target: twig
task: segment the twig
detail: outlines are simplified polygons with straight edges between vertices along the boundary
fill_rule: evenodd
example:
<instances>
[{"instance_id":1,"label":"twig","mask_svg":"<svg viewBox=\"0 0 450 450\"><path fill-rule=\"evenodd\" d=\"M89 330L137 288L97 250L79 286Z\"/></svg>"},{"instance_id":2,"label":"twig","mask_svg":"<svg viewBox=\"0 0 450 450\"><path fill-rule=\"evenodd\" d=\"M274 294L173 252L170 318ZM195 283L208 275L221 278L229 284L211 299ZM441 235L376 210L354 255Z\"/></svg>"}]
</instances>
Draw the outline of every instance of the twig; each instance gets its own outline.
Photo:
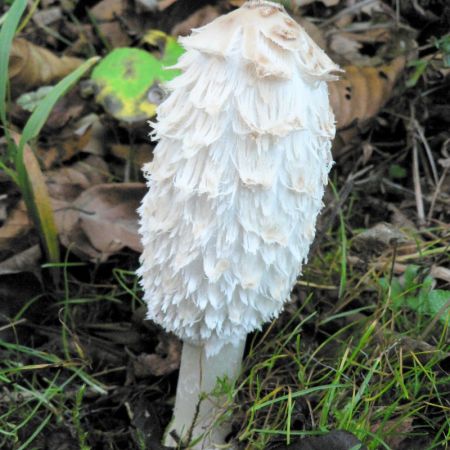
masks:
<instances>
[{"instance_id":1,"label":"twig","mask_svg":"<svg viewBox=\"0 0 450 450\"><path fill-rule=\"evenodd\" d=\"M0 393L0 404L10 403L14 403L23 402L24 400L36 398L43 398L45 395L45 393L41 391L9 391L5 386L2 393ZM107 394L94 389L87 387L86 391L84 396L88 398L96 398ZM78 388L76 389L64 389L64 394L65 398L70 399L74 397L78 394L79 390ZM112 391L117 388L117 386L111 385L105 389Z\"/></svg>"},{"instance_id":2,"label":"twig","mask_svg":"<svg viewBox=\"0 0 450 450\"><path fill-rule=\"evenodd\" d=\"M27 319L23 318L21 319L10 323L0 327L0 332L4 331L10 328L12 328L18 325L25 323Z\"/></svg>"},{"instance_id":3,"label":"twig","mask_svg":"<svg viewBox=\"0 0 450 450\"><path fill-rule=\"evenodd\" d=\"M426 152L430 165L434 180L435 184L437 184L439 179L438 173L432 152L427 140L424 134L423 129L417 121L418 120L414 120L415 127L419 137L421 140Z\"/></svg>"},{"instance_id":4,"label":"twig","mask_svg":"<svg viewBox=\"0 0 450 450\"><path fill-rule=\"evenodd\" d=\"M425 225L425 218L424 205L421 185L420 182L420 178L418 158L418 148L417 144L414 139L413 146L413 179L415 196L416 202L416 206L419 226Z\"/></svg>"},{"instance_id":5,"label":"twig","mask_svg":"<svg viewBox=\"0 0 450 450\"><path fill-rule=\"evenodd\" d=\"M430 208L427 217L427 222L430 223L434 212L435 204L439 194L440 194L443 183L447 175L448 169L450 168L446 167L448 168L445 168L443 173L439 181L438 182L435 190L432 197L431 202Z\"/></svg>"},{"instance_id":6,"label":"twig","mask_svg":"<svg viewBox=\"0 0 450 450\"><path fill-rule=\"evenodd\" d=\"M426 224L425 217L424 202L420 180L419 162L418 151L418 145L414 128L416 124L414 105L410 104L410 117L407 124L408 134L412 148L412 170L416 208L417 212L419 228Z\"/></svg>"},{"instance_id":7,"label":"twig","mask_svg":"<svg viewBox=\"0 0 450 450\"><path fill-rule=\"evenodd\" d=\"M321 23L319 27L324 28L328 26L343 17L347 15L355 12L358 11L364 7L376 2L378 0L363 0L343 9L332 17Z\"/></svg>"}]
</instances>

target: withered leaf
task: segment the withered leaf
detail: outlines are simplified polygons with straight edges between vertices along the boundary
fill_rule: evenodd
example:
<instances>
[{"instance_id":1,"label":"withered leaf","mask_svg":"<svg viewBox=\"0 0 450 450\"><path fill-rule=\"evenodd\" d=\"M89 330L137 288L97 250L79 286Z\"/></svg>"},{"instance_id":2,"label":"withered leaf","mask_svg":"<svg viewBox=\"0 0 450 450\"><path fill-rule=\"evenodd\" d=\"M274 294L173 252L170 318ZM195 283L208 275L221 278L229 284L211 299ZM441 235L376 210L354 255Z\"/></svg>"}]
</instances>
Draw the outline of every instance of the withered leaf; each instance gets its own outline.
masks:
<instances>
[{"instance_id":1,"label":"withered leaf","mask_svg":"<svg viewBox=\"0 0 450 450\"><path fill-rule=\"evenodd\" d=\"M0 275L13 274L25 272L37 272L39 269L39 262L42 256L40 246L37 244L25 250L15 254L9 258L5 260L0 263Z\"/></svg>"},{"instance_id":2,"label":"withered leaf","mask_svg":"<svg viewBox=\"0 0 450 450\"><path fill-rule=\"evenodd\" d=\"M405 58L401 57L395 59L389 64L376 67L371 67L365 66L361 67L353 65L343 67L345 71L338 81L329 83L330 99L333 110L335 114L338 128L342 129L352 124L362 122L372 117L377 113L390 97L394 85L405 66Z\"/></svg>"},{"instance_id":3,"label":"withered leaf","mask_svg":"<svg viewBox=\"0 0 450 450\"><path fill-rule=\"evenodd\" d=\"M51 84L54 82L63 78L82 64L83 60L73 57L59 57L47 49L33 44L22 38L16 38L13 42L10 55L9 76L13 93L21 93L35 87Z\"/></svg>"},{"instance_id":4,"label":"withered leaf","mask_svg":"<svg viewBox=\"0 0 450 450\"><path fill-rule=\"evenodd\" d=\"M15 208L9 213L8 217L2 227L0 227L0 251L11 249L19 239L23 238L32 228L33 225L31 220L28 215L24 201L19 201Z\"/></svg>"},{"instance_id":5,"label":"withered leaf","mask_svg":"<svg viewBox=\"0 0 450 450\"><path fill-rule=\"evenodd\" d=\"M181 357L181 341L173 335L160 335L161 340L156 349L156 353L152 354L141 354L133 363L134 373L137 378L142 378L150 376L162 376L171 373L179 368Z\"/></svg>"},{"instance_id":6,"label":"withered leaf","mask_svg":"<svg viewBox=\"0 0 450 450\"><path fill-rule=\"evenodd\" d=\"M115 184L111 183L93 186L85 191L71 204L70 211L64 211L72 216L60 230L62 243L81 257L86 257L96 260L105 260L111 255L126 247L130 248L138 252L142 250L140 239L138 233L138 219L136 211L146 191L145 185L141 183L133 183Z\"/></svg>"}]
</instances>

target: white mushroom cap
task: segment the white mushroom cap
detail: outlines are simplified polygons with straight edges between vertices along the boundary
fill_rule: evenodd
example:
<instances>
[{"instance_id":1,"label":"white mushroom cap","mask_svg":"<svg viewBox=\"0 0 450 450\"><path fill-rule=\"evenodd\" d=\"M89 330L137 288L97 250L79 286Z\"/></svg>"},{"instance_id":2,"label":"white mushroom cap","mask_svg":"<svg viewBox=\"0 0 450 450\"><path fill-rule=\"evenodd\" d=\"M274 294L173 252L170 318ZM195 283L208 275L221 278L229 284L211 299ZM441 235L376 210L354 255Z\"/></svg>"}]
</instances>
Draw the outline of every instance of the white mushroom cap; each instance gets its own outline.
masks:
<instances>
[{"instance_id":1,"label":"white mushroom cap","mask_svg":"<svg viewBox=\"0 0 450 450\"><path fill-rule=\"evenodd\" d=\"M332 163L330 148L335 133L334 118L329 104L326 80L336 79L331 73L339 69L280 5L265 1L249 1L240 8L197 30L181 41L187 51L176 65L184 72L168 84L170 95L159 107L154 137L158 139L153 161L145 166L149 189L140 209L143 250L139 272L148 308L148 317L192 344L204 344L208 354L215 354L225 343L234 343L280 313L306 258L315 233L316 218L322 206L322 197Z\"/></svg>"}]
</instances>

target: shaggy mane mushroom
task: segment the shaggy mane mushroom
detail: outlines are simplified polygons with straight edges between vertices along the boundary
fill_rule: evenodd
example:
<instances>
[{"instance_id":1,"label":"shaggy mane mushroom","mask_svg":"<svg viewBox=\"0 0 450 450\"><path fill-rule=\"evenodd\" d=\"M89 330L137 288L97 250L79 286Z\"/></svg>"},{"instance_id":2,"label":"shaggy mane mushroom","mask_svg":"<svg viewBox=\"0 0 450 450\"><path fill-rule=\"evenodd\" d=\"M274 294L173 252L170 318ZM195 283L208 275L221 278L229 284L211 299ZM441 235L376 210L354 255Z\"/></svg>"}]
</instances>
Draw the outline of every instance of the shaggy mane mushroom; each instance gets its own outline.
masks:
<instances>
[{"instance_id":1,"label":"shaggy mane mushroom","mask_svg":"<svg viewBox=\"0 0 450 450\"><path fill-rule=\"evenodd\" d=\"M330 73L340 70L280 5L267 1L253 0L179 40L187 50L176 66L183 73L167 85L171 95L158 107L158 121L154 125L153 137L158 140L153 161L144 167L149 189L139 210L143 250L139 274L148 308L148 318L180 337L184 343L173 420L166 435L165 445L176 446L175 435L184 440L203 438L191 448L208 450L224 443L230 427L226 424L211 428L219 410L215 401L203 396L212 391L219 377L233 379L239 374L247 334L279 315L304 264L315 233L316 218L322 206L322 198L332 164L331 143L335 133L334 117L330 107L326 82L337 78Z\"/></svg>"}]
</instances>

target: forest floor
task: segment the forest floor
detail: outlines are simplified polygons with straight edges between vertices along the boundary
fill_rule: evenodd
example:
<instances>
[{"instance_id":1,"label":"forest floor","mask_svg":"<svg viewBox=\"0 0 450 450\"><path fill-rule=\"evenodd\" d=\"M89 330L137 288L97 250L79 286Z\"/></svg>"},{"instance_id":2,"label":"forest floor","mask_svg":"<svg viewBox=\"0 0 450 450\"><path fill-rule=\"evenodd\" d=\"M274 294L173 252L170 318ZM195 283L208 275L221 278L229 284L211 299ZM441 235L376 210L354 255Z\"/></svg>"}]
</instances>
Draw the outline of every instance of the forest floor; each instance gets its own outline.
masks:
<instances>
[{"instance_id":1,"label":"forest floor","mask_svg":"<svg viewBox=\"0 0 450 450\"><path fill-rule=\"evenodd\" d=\"M145 319L145 307L136 274L140 249L135 211L145 190L139 167L153 155L146 122L162 96L154 58L149 65L156 72L126 82L142 82L150 94L143 100L120 92L120 70L88 73L94 55L104 57L116 48L140 48L155 55L165 63L179 56L169 37L147 31L155 29L178 36L243 3L239 0L163 1L152 11L144 0L32 1L12 0L0 4L0 120L0 323L0 448L15 450L161 449L160 439L171 417L181 350L181 342ZM284 2L288 10L346 71L331 93L339 130L334 149L335 164L308 262L281 317L249 337L242 374L235 384L224 383L217 389L228 398L223 412L233 418L232 440L239 449L357 449L348 435L328 434L334 430L350 431L370 449L421 450L450 448L450 34L450 4L445 0L394 1L298 0ZM73 80L56 88L54 108L49 87L76 69L80 71ZM20 26L12 45L9 72L1 63L8 60L15 15Z\"/></svg>"}]
</instances>

